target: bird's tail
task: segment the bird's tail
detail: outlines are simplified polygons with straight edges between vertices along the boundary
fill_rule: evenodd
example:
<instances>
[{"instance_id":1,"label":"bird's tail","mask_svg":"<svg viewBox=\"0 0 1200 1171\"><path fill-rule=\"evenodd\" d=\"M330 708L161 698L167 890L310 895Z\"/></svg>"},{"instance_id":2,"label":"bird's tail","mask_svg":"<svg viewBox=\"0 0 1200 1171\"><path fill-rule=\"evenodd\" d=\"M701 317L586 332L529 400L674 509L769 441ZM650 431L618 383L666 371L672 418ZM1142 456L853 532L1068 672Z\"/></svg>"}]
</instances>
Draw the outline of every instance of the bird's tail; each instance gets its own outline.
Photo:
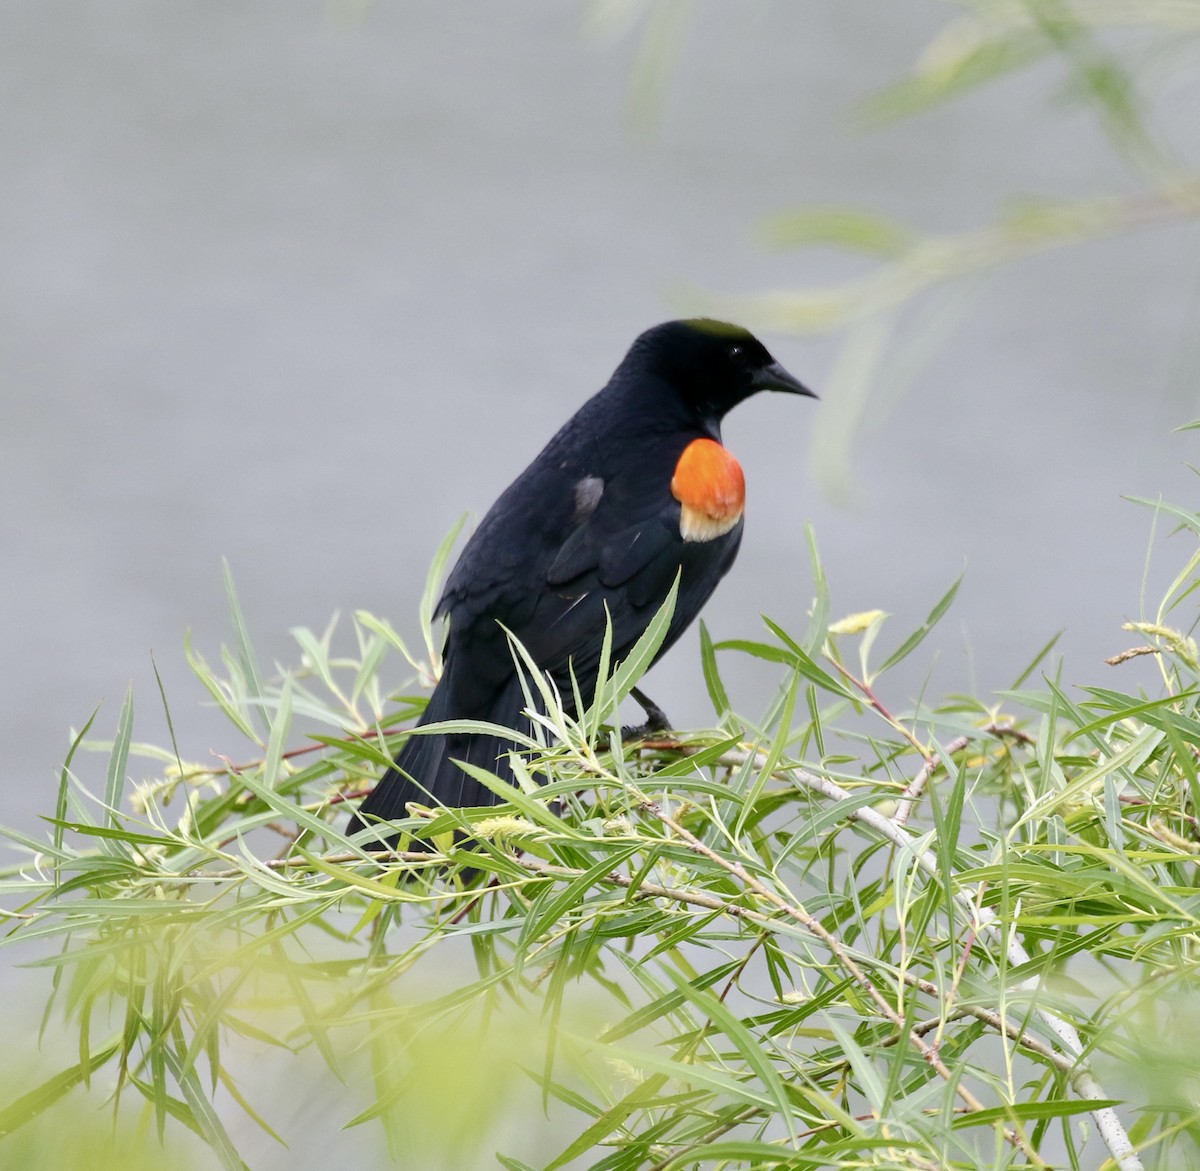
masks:
<instances>
[{"instance_id":1,"label":"bird's tail","mask_svg":"<svg viewBox=\"0 0 1200 1171\"><path fill-rule=\"evenodd\" d=\"M458 759L483 768L509 781L513 776L507 753L518 746L514 741L494 736L456 733L444 735L412 735L405 743L393 763L347 825L347 833L354 833L369 824L407 817L409 801L425 806L467 807L494 804L499 800L494 793L458 766ZM447 674L432 695L418 726L453 719L469 718L526 731L530 721L522 714L526 702L520 679L515 674L488 703L487 710L463 714L455 700L453 681Z\"/></svg>"}]
</instances>

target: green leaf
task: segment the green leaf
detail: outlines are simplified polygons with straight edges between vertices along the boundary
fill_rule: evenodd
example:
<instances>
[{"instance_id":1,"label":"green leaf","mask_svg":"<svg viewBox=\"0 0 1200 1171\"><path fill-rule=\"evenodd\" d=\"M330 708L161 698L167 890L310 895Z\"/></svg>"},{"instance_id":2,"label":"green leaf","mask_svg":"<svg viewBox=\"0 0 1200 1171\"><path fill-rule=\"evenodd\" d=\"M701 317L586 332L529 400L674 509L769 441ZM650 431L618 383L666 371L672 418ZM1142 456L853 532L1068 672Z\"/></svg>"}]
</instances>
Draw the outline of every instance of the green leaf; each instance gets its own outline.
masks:
<instances>
[{"instance_id":1,"label":"green leaf","mask_svg":"<svg viewBox=\"0 0 1200 1171\"><path fill-rule=\"evenodd\" d=\"M772 217L766 224L767 243L778 248L811 245L828 245L884 256L896 256L911 244L913 236L910 231L874 213L843 207L808 207Z\"/></svg>"},{"instance_id":2,"label":"green leaf","mask_svg":"<svg viewBox=\"0 0 1200 1171\"><path fill-rule=\"evenodd\" d=\"M1022 687L1057 644L1064 631L1060 630L1053 635L1039 650L1010 686L1009 690L1014 691Z\"/></svg>"},{"instance_id":3,"label":"green leaf","mask_svg":"<svg viewBox=\"0 0 1200 1171\"><path fill-rule=\"evenodd\" d=\"M613 674L613 687L617 703L625 698L653 663L666 638L674 614L680 583L681 571L676 577L664 601L642 634Z\"/></svg>"},{"instance_id":4,"label":"green leaf","mask_svg":"<svg viewBox=\"0 0 1200 1171\"><path fill-rule=\"evenodd\" d=\"M238 662L242 672L246 689L250 697L262 704L265 698L264 690L257 662L237 595L230 565L223 559L223 574L231 623L234 629ZM266 713L261 706L256 706L254 710L266 726Z\"/></svg>"},{"instance_id":5,"label":"green leaf","mask_svg":"<svg viewBox=\"0 0 1200 1171\"><path fill-rule=\"evenodd\" d=\"M664 1020L677 1011L689 999L674 983L671 990L663 992L650 1002L639 1007L625 1019L605 1028L599 1036L600 1042L607 1045ZM731 960L695 977L688 983L694 992L705 990L737 973L742 966L742 960ZM644 958L622 957L624 962L636 970L645 963ZM655 992L659 991L660 985L654 984Z\"/></svg>"},{"instance_id":6,"label":"green leaf","mask_svg":"<svg viewBox=\"0 0 1200 1171\"><path fill-rule=\"evenodd\" d=\"M923 1143L894 1136L866 1137L856 1136L836 1143L820 1144L810 1152L763 1141L730 1140L699 1144L662 1164L663 1171L690 1171L694 1168L723 1167L744 1163L754 1167L780 1166L792 1171L833 1171L837 1168L854 1168L870 1166L899 1166L887 1157L894 1151L910 1150L917 1153L912 1165L919 1165L920 1155L926 1148ZM880 1151L885 1162L863 1162L860 1156L872 1150Z\"/></svg>"},{"instance_id":7,"label":"green leaf","mask_svg":"<svg viewBox=\"0 0 1200 1171\"><path fill-rule=\"evenodd\" d=\"M175 763L181 776L184 770L180 755L170 706L168 702L164 685L155 660L151 653L151 662L166 721Z\"/></svg>"},{"instance_id":8,"label":"green leaf","mask_svg":"<svg viewBox=\"0 0 1200 1171\"><path fill-rule=\"evenodd\" d=\"M400 653L411 665L416 666L417 662L400 635L388 621L379 618L367 611L362 609L355 611L355 620L364 627Z\"/></svg>"},{"instance_id":9,"label":"green leaf","mask_svg":"<svg viewBox=\"0 0 1200 1171\"><path fill-rule=\"evenodd\" d=\"M296 641L323 683L329 691L336 692L336 687L330 666L328 645L325 639L319 640L310 629L303 627L294 627L289 631Z\"/></svg>"},{"instance_id":10,"label":"green leaf","mask_svg":"<svg viewBox=\"0 0 1200 1171\"><path fill-rule=\"evenodd\" d=\"M764 1050L762 1039L754 1034L729 1010L721 999L705 991L699 991L674 971L668 970L667 974L672 979L681 995L695 1005L712 1023L723 1036L733 1044L755 1075L758 1083L773 1102L775 1116L784 1124L792 1144L796 1145L797 1137L790 1099L780 1076Z\"/></svg>"},{"instance_id":11,"label":"green leaf","mask_svg":"<svg viewBox=\"0 0 1200 1171\"><path fill-rule=\"evenodd\" d=\"M67 817L68 796L70 781L70 767L76 753L92 726L100 710L98 705L82 728L73 739L61 769L56 801L56 826L54 836L54 849L56 853L61 852L63 844L63 827L59 823Z\"/></svg>"},{"instance_id":12,"label":"green leaf","mask_svg":"<svg viewBox=\"0 0 1200 1171\"><path fill-rule=\"evenodd\" d=\"M605 1047L604 1052L627 1062L636 1068L652 1070L663 1074L686 1085L694 1086L719 1095L723 1095L740 1104L757 1107L771 1114L778 1106L771 1095L760 1090L755 1081L737 1077L714 1066L699 1062L680 1061L663 1057L654 1052L615 1045ZM574 1039L579 1045L588 1045L586 1038Z\"/></svg>"},{"instance_id":13,"label":"green leaf","mask_svg":"<svg viewBox=\"0 0 1200 1171\"><path fill-rule=\"evenodd\" d=\"M60 832L66 830L88 837L134 844L161 846L173 844L173 839L159 834L149 834L128 830L119 826L96 826L67 819L44 818Z\"/></svg>"},{"instance_id":14,"label":"green leaf","mask_svg":"<svg viewBox=\"0 0 1200 1171\"><path fill-rule=\"evenodd\" d=\"M231 722L251 741L259 742L258 735L245 715L232 700L203 657L192 647L190 631L185 636L185 655L193 672Z\"/></svg>"},{"instance_id":15,"label":"green leaf","mask_svg":"<svg viewBox=\"0 0 1200 1171\"><path fill-rule=\"evenodd\" d=\"M792 668L796 668L796 660L794 655L788 651L772 645L756 641L739 639L729 639L715 644L714 650L718 651L727 650L734 650L767 661L783 664Z\"/></svg>"},{"instance_id":16,"label":"green leaf","mask_svg":"<svg viewBox=\"0 0 1200 1171\"><path fill-rule=\"evenodd\" d=\"M275 812L313 834L330 837L337 841L345 841L335 827L309 812L296 803L281 795L253 774L253 770L248 770L238 775L238 781Z\"/></svg>"},{"instance_id":17,"label":"green leaf","mask_svg":"<svg viewBox=\"0 0 1200 1171\"><path fill-rule=\"evenodd\" d=\"M792 658L790 662L797 671L821 688L848 699L857 701L858 697L841 682L827 672L779 625L764 617L763 621L768 628L785 646L791 652Z\"/></svg>"},{"instance_id":18,"label":"green leaf","mask_svg":"<svg viewBox=\"0 0 1200 1171\"><path fill-rule=\"evenodd\" d=\"M615 1130L622 1125L634 1112L654 1104L660 1092L669 1080L665 1074L656 1074L649 1077L602 1114L554 1159L544 1167L544 1171L555 1171L594 1150Z\"/></svg>"},{"instance_id":19,"label":"green leaf","mask_svg":"<svg viewBox=\"0 0 1200 1171\"><path fill-rule=\"evenodd\" d=\"M494 1155L498 1163L507 1171L538 1171L530 1165L516 1159L497 1152Z\"/></svg>"},{"instance_id":20,"label":"green leaf","mask_svg":"<svg viewBox=\"0 0 1200 1171\"><path fill-rule=\"evenodd\" d=\"M802 675L798 672L793 675L789 684L775 735L762 763L754 762L755 779L739 813L733 832L735 838L741 838L748 819L752 814L765 787L771 779L783 755L791 736L795 707Z\"/></svg>"},{"instance_id":21,"label":"green leaf","mask_svg":"<svg viewBox=\"0 0 1200 1171\"><path fill-rule=\"evenodd\" d=\"M827 640L830 610L830 598L828 584L816 540L815 528L809 522L805 527L805 531L813 577L814 599L809 628L805 638L804 651L812 659L819 655Z\"/></svg>"},{"instance_id":22,"label":"green leaf","mask_svg":"<svg viewBox=\"0 0 1200 1171\"><path fill-rule=\"evenodd\" d=\"M204 1093L194 1069L185 1069L182 1062L170 1045L163 1045L163 1060L179 1084L185 1100L192 1113L195 1125L217 1157L225 1171L250 1171L240 1157L230 1137L211 1102Z\"/></svg>"},{"instance_id":23,"label":"green leaf","mask_svg":"<svg viewBox=\"0 0 1200 1171\"><path fill-rule=\"evenodd\" d=\"M912 77L879 91L861 106L860 115L866 124L877 124L912 116L960 95L998 77L1021 68L1048 54L1048 45L1036 32L1007 29L997 38L971 43L965 52L944 55Z\"/></svg>"},{"instance_id":24,"label":"green leaf","mask_svg":"<svg viewBox=\"0 0 1200 1171\"><path fill-rule=\"evenodd\" d=\"M588 891L609 874L619 869L624 862L644 848L642 842L636 841L630 844L622 845L602 857L577 877L573 878L557 893L551 893L541 905L527 915L522 936L530 942L540 939L544 933L565 918L568 912L580 904Z\"/></svg>"},{"instance_id":25,"label":"green leaf","mask_svg":"<svg viewBox=\"0 0 1200 1171\"><path fill-rule=\"evenodd\" d=\"M596 737L603 719L616 710L620 701L614 694L610 700L609 693L612 689L611 668L612 644L612 621L607 601L605 601L605 622L600 655L598 663L595 689L590 708L587 714L585 728L589 743ZM572 667L572 681L574 685L574 673ZM578 697L577 704L582 697Z\"/></svg>"},{"instance_id":26,"label":"green leaf","mask_svg":"<svg viewBox=\"0 0 1200 1171\"><path fill-rule=\"evenodd\" d=\"M109 1061L121 1048L121 1038L107 1042L101 1049L92 1050L86 1061L72 1066L55 1075L39 1086L11 1102L0 1111L0 1138L6 1137L36 1117L81 1083L93 1072Z\"/></svg>"},{"instance_id":27,"label":"green leaf","mask_svg":"<svg viewBox=\"0 0 1200 1171\"><path fill-rule=\"evenodd\" d=\"M280 695L278 709L270 725L266 757L262 769L262 776L264 783L274 789L279 787L283 772L283 756L291 726L292 710L292 683L290 677L286 677Z\"/></svg>"},{"instance_id":28,"label":"green leaf","mask_svg":"<svg viewBox=\"0 0 1200 1171\"><path fill-rule=\"evenodd\" d=\"M929 613L924 623L906 639L902 645L878 668L877 674L881 675L908 656L925 638L944 615L954 600L962 581L961 574Z\"/></svg>"},{"instance_id":29,"label":"green leaf","mask_svg":"<svg viewBox=\"0 0 1200 1171\"><path fill-rule=\"evenodd\" d=\"M1147 498L1132 496L1122 497L1133 503L1148 507L1176 518L1185 527L1190 529L1200 535L1200 513L1193 512L1161 500L1152 500Z\"/></svg>"},{"instance_id":30,"label":"green leaf","mask_svg":"<svg viewBox=\"0 0 1200 1171\"><path fill-rule=\"evenodd\" d=\"M467 520L467 514L462 514L439 545L429 569L419 607L419 620L429 660L436 674L440 671L440 649L433 635L432 626L446 568L452 551Z\"/></svg>"},{"instance_id":31,"label":"green leaf","mask_svg":"<svg viewBox=\"0 0 1200 1171\"><path fill-rule=\"evenodd\" d=\"M127 690L120 715L115 739L108 766L104 800L106 808L105 820L107 825L116 826L116 814L119 809L126 778L126 769L132 732L133 710L133 694L131 685Z\"/></svg>"},{"instance_id":32,"label":"green leaf","mask_svg":"<svg viewBox=\"0 0 1200 1171\"><path fill-rule=\"evenodd\" d=\"M502 780L488 770L468 762L457 760L456 762L467 774L493 792L501 802L512 805L535 825L540 825L561 832L565 829L564 822L546 807L543 800L528 795L518 787Z\"/></svg>"},{"instance_id":33,"label":"green leaf","mask_svg":"<svg viewBox=\"0 0 1200 1171\"><path fill-rule=\"evenodd\" d=\"M388 643L381 637L377 635L369 639L362 654L361 661L355 676L350 694L351 704L355 706L368 686L377 683L378 670L387 653Z\"/></svg>"},{"instance_id":34,"label":"green leaf","mask_svg":"<svg viewBox=\"0 0 1200 1171\"><path fill-rule=\"evenodd\" d=\"M956 1117L951 1125L956 1129L1010 1122L1058 1118L1110 1109L1127 1104L1118 1099L1088 1099L1066 1099L1023 1102L971 1111Z\"/></svg>"},{"instance_id":35,"label":"green leaf","mask_svg":"<svg viewBox=\"0 0 1200 1171\"><path fill-rule=\"evenodd\" d=\"M716 660L715 648L705 623L701 620L699 624L699 632L701 647L701 664L706 687L719 723L723 723L731 713L731 704L720 675Z\"/></svg>"}]
</instances>

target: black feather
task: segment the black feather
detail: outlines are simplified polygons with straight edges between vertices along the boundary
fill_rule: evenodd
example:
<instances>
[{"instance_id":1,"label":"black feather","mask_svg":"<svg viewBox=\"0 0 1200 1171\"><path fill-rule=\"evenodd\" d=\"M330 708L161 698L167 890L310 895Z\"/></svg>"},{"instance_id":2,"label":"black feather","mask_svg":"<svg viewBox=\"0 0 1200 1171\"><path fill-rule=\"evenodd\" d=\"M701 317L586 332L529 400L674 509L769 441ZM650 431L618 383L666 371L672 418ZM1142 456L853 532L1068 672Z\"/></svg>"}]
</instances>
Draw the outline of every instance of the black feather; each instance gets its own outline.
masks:
<instances>
[{"instance_id":1,"label":"black feather","mask_svg":"<svg viewBox=\"0 0 1200 1171\"><path fill-rule=\"evenodd\" d=\"M671 482L681 455L697 438L720 442L720 421L730 408L763 388L810 394L778 365L758 340L741 328L710 321L668 322L639 336L605 388L583 405L494 504L468 542L447 583L436 613L449 619L444 674L421 721L480 720L523 731L530 727L506 629L515 635L569 703L573 676L586 700L594 690L606 620L612 622L614 662L627 655L680 577L675 613L660 654L666 651L695 617L735 558L742 536L742 521L709 541L684 541ZM511 778L508 754L516 745L500 737L453 735L412 736L350 825L361 828L362 818L387 820L405 816L408 801L461 807L494 802L494 795L456 766L456 757Z\"/></svg>"}]
</instances>

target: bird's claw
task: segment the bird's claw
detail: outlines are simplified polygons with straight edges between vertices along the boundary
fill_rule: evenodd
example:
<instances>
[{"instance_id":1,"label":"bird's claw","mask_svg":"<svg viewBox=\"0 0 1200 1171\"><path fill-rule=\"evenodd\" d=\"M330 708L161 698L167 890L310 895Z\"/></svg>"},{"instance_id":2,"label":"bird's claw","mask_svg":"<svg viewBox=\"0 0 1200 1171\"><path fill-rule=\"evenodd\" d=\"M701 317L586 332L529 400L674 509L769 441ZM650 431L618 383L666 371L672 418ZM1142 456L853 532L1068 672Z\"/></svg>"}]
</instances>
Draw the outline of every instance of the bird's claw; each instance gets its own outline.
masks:
<instances>
[{"instance_id":1,"label":"bird's claw","mask_svg":"<svg viewBox=\"0 0 1200 1171\"><path fill-rule=\"evenodd\" d=\"M665 712L639 689L635 687L629 693L642 708L646 718L642 724L634 726L623 726L621 731L622 741L642 740L657 734L670 732L672 730L670 721Z\"/></svg>"}]
</instances>

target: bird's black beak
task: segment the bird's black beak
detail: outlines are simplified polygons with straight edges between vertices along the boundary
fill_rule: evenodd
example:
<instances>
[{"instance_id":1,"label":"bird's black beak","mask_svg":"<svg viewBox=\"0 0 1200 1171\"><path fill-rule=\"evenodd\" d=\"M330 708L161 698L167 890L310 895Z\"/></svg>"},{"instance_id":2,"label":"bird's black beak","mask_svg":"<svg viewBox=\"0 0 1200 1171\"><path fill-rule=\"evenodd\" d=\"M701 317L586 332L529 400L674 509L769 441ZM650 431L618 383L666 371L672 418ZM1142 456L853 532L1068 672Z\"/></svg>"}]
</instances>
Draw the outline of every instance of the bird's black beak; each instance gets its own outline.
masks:
<instances>
[{"instance_id":1,"label":"bird's black beak","mask_svg":"<svg viewBox=\"0 0 1200 1171\"><path fill-rule=\"evenodd\" d=\"M776 391L797 394L814 398L818 397L814 392L806 387L778 362L773 362L755 371L751 380L754 389Z\"/></svg>"}]
</instances>

